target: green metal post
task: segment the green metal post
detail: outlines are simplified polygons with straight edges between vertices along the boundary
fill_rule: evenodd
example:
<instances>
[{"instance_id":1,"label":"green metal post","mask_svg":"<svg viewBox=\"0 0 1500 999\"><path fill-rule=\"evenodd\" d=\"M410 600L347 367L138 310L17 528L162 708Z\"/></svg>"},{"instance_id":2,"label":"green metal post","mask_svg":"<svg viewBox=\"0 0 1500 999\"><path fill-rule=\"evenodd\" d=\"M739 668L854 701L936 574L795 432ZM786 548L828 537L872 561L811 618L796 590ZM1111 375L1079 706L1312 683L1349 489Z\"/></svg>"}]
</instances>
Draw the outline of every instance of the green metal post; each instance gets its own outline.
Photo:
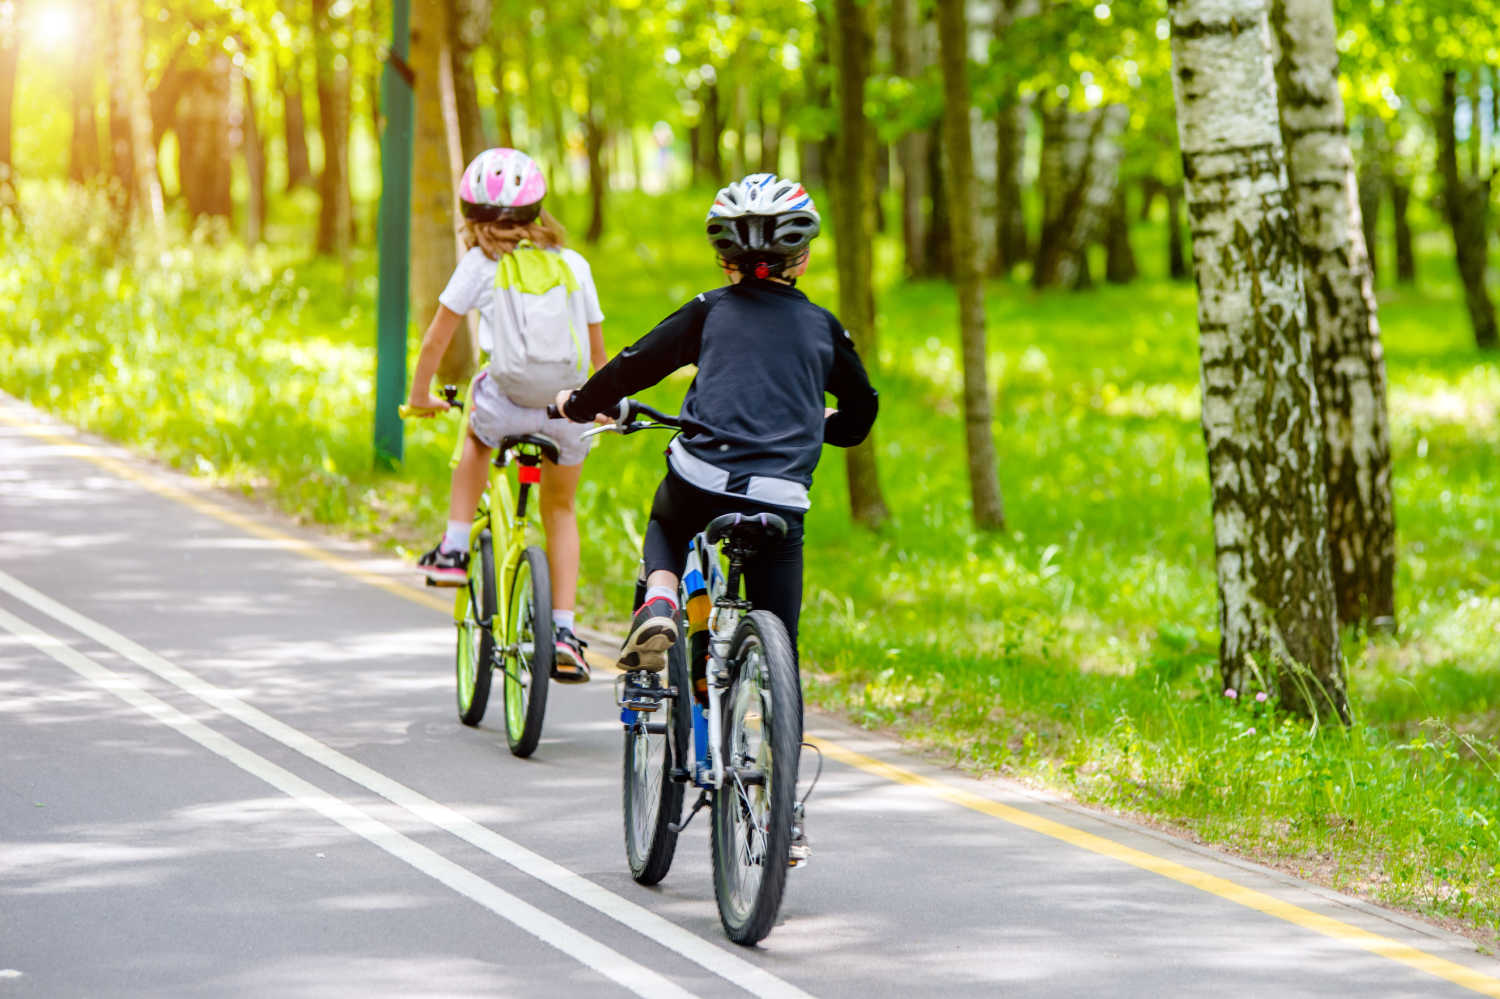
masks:
<instances>
[{"instance_id":1,"label":"green metal post","mask_svg":"<svg viewBox=\"0 0 1500 999\"><path fill-rule=\"evenodd\" d=\"M408 61L410 30L409 0L393 0L392 40L382 79L382 103L385 113L385 128L381 143L382 187L379 208L379 280L377 326L377 361L375 395L374 453L377 466L393 467L403 459L403 428L398 409L405 396L409 303L410 209L412 184L414 120L414 83Z\"/></svg>"}]
</instances>

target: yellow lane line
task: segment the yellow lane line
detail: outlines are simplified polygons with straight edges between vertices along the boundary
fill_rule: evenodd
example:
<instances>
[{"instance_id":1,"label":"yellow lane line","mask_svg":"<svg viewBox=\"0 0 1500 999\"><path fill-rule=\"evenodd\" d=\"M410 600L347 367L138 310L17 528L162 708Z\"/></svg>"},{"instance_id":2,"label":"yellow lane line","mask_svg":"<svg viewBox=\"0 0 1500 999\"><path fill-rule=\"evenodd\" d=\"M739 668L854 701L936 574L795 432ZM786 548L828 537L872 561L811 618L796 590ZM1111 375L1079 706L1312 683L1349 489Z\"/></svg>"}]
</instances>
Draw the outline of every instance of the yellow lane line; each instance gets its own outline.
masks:
<instances>
[{"instance_id":1,"label":"yellow lane line","mask_svg":"<svg viewBox=\"0 0 1500 999\"><path fill-rule=\"evenodd\" d=\"M838 743L810 735L804 738L833 759L889 781L923 789L948 802L993 817L1093 853L1106 856L1279 919L1353 945L1443 979L1480 994L1500 998L1500 980L1409 945L1307 909L1234 882L991 799L846 748Z\"/></svg>"},{"instance_id":2,"label":"yellow lane line","mask_svg":"<svg viewBox=\"0 0 1500 999\"><path fill-rule=\"evenodd\" d=\"M1500 979L1426 952L1412 946L1282 900L1234 882L982 796L848 749L840 744L812 735L805 738L833 759L889 781L923 789L952 804L987 815L1099 855L1106 856L1276 918L1350 944L1495 999L1500 999ZM49 427L0 410L0 420L30 436L69 448L83 458L158 495L174 500L210 517L315 560L349 576L413 602L451 614L452 604L363 568L349 560L256 521L105 454L86 442L60 434ZM613 659L589 652L590 662L600 668L614 668Z\"/></svg>"}]
</instances>

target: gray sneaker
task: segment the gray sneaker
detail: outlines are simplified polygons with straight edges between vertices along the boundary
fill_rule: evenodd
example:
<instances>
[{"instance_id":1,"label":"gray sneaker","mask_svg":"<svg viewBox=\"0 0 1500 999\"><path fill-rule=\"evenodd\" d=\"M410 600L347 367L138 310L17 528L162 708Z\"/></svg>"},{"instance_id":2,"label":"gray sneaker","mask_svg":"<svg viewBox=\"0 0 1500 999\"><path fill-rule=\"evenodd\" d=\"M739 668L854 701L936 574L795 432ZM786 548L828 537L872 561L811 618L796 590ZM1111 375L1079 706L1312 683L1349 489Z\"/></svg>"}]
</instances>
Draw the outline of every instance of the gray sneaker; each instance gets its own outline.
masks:
<instances>
[{"instance_id":1,"label":"gray sneaker","mask_svg":"<svg viewBox=\"0 0 1500 999\"><path fill-rule=\"evenodd\" d=\"M667 652L676 641L680 632L679 612L667 599L658 597L645 603L636 613L630 631L619 656L618 668L628 671L640 670L659 672L666 667Z\"/></svg>"}]
</instances>

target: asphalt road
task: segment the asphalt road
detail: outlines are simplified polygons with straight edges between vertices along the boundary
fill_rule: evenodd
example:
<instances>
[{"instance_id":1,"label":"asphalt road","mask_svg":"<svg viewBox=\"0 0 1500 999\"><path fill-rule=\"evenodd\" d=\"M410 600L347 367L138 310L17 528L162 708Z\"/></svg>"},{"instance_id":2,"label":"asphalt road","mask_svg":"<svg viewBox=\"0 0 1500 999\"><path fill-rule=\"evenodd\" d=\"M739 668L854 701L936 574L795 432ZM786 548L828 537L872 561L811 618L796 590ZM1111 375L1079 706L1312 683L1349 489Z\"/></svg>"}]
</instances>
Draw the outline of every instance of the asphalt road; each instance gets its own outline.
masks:
<instances>
[{"instance_id":1,"label":"asphalt road","mask_svg":"<svg viewBox=\"0 0 1500 999\"><path fill-rule=\"evenodd\" d=\"M459 725L452 710L451 627L440 602L390 559L320 536L63 428L0 395L0 997L609 995L944 996L1500 996L1500 965L1444 931L1000 781L975 781L904 754L893 744L810 713L807 726L828 757L822 782L808 807L813 862L790 874L781 922L760 948L741 949L723 939L714 903L704 814L682 837L672 872L658 889L635 886L623 858L619 797L620 733L608 679L552 690L543 742L531 761L512 759L494 717L476 731Z\"/></svg>"}]
</instances>

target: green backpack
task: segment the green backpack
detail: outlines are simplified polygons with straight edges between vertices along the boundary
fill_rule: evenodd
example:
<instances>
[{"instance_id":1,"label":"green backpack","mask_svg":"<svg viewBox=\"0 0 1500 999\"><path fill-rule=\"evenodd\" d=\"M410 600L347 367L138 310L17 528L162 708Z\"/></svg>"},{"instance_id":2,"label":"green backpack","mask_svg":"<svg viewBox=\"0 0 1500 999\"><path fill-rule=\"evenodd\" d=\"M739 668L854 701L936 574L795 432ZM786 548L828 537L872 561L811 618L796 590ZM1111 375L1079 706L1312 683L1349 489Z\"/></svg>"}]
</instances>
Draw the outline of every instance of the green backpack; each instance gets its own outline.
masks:
<instances>
[{"instance_id":1,"label":"green backpack","mask_svg":"<svg viewBox=\"0 0 1500 999\"><path fill-rule=\"evenodd\" d=\"M490 376L516 404L539 409L552 402L558 391L580 387L587 378L587 353L581 329L577 328L569 298L580 289L578 279L560 253L540 249L529 241L522 241L512 253L503 255L497 263L494 304L494 347L489 364Z\"/></svg>"}]
</instances>

